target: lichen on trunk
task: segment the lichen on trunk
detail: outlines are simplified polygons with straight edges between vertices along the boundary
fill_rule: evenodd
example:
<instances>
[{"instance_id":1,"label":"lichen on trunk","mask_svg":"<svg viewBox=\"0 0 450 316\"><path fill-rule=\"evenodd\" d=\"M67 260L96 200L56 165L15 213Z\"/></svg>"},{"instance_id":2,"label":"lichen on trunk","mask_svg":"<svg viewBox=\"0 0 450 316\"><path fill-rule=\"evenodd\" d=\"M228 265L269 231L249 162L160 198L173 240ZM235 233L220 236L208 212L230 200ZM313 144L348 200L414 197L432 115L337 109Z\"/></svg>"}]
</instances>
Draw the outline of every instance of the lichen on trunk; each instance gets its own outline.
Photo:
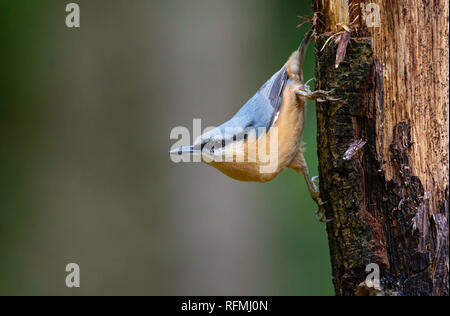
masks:
<instances>
[{"instance_id":1,"label":"lichen on trunk","mask_svg":"<svg viewBox=\"0 0 450 316\"><path fill-rule=\"evenodd\" d=\"M328 37L323 35L317 39L316 50L316 75L318 88L328 90L335 89L334 95L342 100L317 104L320 185L327 217L330 221L327 226L329 236L333 269L342 270L333 272L335 285L339 295L350 295L355 293L354 284L360 284L365 278L365 269L367 265L376 261L374 256L382 257L385 263L384 255L377 254L377 245L373 244L374 236L379 234L379 227L371 228L372 221L366 219L371 216L367 210L361 209L361 204L365 194L365 188L361 178L365 162L363 157L374 154L373 141L373 135L369 135L369 131L358 128L364 125L369 125L368 118L361 115L372 100L364 91L374 90L370 86L373 73L372 49L369 40L351 40L348 47L345 60L336 70L335 63L337 48L333 47L320 51ZM369 142L350 160L344 160L344 154L352 143L360 138ZM361 120L367 121L362 125Z\"/></svg>"}]
</instances>

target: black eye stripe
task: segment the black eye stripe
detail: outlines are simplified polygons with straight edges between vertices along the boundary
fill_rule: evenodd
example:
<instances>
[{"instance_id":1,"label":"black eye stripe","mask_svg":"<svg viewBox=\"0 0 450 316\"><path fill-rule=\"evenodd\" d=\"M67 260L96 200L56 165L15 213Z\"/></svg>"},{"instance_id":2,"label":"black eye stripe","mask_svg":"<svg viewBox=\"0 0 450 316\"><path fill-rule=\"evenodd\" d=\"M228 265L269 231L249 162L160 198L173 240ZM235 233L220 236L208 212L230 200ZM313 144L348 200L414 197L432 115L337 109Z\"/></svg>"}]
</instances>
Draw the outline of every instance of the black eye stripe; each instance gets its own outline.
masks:
<instances>
[{"instance_id":1,"label":"black eye stripe","mask_svg":"<svg viewBox=\"0 0 450 316\"><path fill-rule=\"evenodd\" d=\"M220 140L218 140L214 142L214 144L211 149L211 152L214 152L214 148L225 148L227 144L226 140L224 139ZM211 144L211 140L207 141L206 141L200 145L201 147L202 152L204 148L207 144ZM236 142L238 139L238 135L234 134L232 137L233 142ZM248 139L248 133L243 133L243 139L246 140Z\"/></svg>"}]
</instances>

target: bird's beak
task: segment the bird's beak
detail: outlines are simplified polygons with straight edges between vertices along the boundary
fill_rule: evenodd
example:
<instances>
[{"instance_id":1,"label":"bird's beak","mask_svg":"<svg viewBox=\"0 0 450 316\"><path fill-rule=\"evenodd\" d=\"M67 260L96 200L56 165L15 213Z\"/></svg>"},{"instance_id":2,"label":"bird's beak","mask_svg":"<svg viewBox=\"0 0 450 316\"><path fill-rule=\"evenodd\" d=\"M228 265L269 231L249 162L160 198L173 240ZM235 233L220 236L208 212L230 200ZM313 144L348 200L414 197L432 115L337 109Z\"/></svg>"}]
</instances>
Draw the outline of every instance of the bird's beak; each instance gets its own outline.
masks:
<instances>
[{"instance_id":1,"label":"bird's beak","mask_svg":"<svg viewBox=\"0 0 450 316\"><path fill-rule=\"evenodd\" d=\"M201 151L199 150L194 149L194 147L192 146L184 146L186 147L181 147L174 149L170 151L169 152L170 155L201 155Z\"/></svg>"}]
</instances>

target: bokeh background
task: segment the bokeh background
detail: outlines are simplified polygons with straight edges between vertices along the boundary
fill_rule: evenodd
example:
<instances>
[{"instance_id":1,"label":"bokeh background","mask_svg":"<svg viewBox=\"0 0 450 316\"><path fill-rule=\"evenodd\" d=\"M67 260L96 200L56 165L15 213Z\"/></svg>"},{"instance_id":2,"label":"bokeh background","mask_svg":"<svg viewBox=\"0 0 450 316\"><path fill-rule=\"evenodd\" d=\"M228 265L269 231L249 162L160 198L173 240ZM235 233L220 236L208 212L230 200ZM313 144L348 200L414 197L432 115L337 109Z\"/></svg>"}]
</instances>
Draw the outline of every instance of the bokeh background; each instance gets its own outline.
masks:
<instances>
[{"instance_id":1,"label":"bokeh background","mask_svg":"<svg viewBox=\"0 0 450 316\"><path fill-rule=\"evenodd\" d=\"M202 127L215 126L230 118L285 61L301 40L305 29L295 29L300 20L296 16L311 14L309 0L78 0L81 10L81 28L71 30L65 26L67 0L0 0L1 60L0 87L0 295L333 295L331 272L325 226L314 218L316 207L309 197L303 177L292 171L285 171L272 182L264 184L234 182L212 168L199 164L173 164L167 152L175 141L169 138L172 128L182 125L192 130L192 118L202 118ZM307 144L306 158L312 175L317 175L315 107L309 103L305 140ZM65 265L71 262L79 263L81 270L81 288L68 290L65 285ZM314 76L313 53L310 48L305 66L305 79Z\"/></svg>"}]
</instances>

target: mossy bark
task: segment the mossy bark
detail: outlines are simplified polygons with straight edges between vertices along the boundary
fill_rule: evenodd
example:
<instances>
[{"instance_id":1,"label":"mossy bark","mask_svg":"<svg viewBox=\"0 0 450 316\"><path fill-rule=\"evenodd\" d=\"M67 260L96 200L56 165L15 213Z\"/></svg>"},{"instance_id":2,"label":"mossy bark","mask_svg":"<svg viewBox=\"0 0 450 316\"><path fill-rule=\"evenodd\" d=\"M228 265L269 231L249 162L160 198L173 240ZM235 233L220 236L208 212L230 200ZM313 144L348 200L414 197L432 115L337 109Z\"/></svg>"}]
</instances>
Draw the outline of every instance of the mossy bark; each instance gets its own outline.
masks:
<instances>
[{"instance_id":1,"label":"mossy bark","mask_svg":"<svg viewBox=\"0 0 450 316\"><path fill-rule=\"evenodd\" d=\"M364 1L322 0L313 2L317 15L316 70L317 88L325 90L335 89L334 95L339 101L318 103L317 109L320 188L326 214L334 281L336 295L448 295L448 247L448 107L448 5L438 1L424 2L412 11L403 0L388 2L376 1L380 8L382 26L376 29L368 29L361 18ZM346 46L330 41L325 45L330 36L342 30L336 25L354 20L358 21L352 27L351 38ZM381 288L377 290L366 286L366 267L374 262L381 268ZM402 38L413 32L425 13L425 19L434 19L435 23L426 25L429 35L424 31L419 42ZM363 140L367 144L347 161L344 156L350 145L357 140ZM336 69L337 54L345 50L345 57ZM440 54L431 55L422 47L426 42L430 51L439 48ZM415 46L393 48L392 43ZM403 64L402 72L392 72ZM352 10L351 2L357 3L356 10ZM416 54L399 53L413 50ZM441 42L435 44L436 36Z\"/></svg>"}]
</instances>

